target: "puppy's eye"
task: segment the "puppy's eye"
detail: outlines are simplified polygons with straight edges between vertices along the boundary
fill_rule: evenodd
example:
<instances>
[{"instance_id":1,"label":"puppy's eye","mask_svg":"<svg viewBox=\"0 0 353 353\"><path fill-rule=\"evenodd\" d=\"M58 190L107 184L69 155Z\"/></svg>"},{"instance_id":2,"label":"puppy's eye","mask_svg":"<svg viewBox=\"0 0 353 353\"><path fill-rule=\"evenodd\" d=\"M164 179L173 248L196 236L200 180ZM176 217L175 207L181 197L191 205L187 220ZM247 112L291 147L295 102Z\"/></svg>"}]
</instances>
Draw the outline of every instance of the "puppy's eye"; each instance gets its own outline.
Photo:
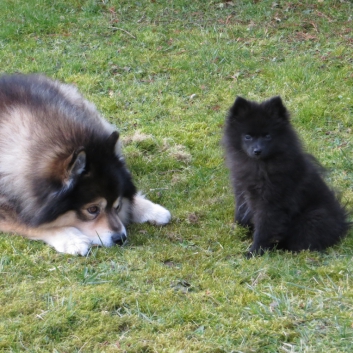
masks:
<instances>
[{"instance_id":1,"label":"puppy's eye","mask_svg":"<svg viewBox=\"0 0 353 353\"><path fill-rule=\"evenodd\" d=\"M87 212L92 215L96 215L99 214L100 210L98 206L91 206L87 208Z\"/></svg>"},{"instance_id":2,"label":"puppy's eye","mask_svg":"<svg viewBox=\"0 0 353 353\"><path fill-rule=\"evenodd\" d=\"M244 139L248 141L252 139L251 135L247 134L244 136Z\"/></svg>"},{"instance_id":3,"label":"puppy's eye","mask_svg":"<svg viewBox=\"0 0 353 353\"><path fill-rule=\"evenodd\" d=\"M266 134L265 137L265 139L269 141L269 140L273 139L272 138L270 134Z\"/></svg>"}]
</instances>

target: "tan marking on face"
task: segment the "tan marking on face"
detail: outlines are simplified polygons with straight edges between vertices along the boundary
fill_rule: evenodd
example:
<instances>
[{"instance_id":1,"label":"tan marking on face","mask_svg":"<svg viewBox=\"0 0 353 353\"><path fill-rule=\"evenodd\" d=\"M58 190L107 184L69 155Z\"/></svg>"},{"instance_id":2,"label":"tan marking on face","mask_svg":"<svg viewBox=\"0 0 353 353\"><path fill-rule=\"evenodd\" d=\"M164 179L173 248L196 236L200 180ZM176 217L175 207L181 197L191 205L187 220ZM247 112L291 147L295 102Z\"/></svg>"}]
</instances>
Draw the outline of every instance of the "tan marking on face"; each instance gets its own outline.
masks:
<instances>
[{"instance_id":1,"label":"tan marking on face","mask_svg":"<svg viewBox=\"0 0 353 353\"><path fill-rule=\"evenodd\" d=\"M117 198L117 199L113 204L113 208L116 209L119 207L120 209L121 203L121 197Z\"/></svg>"},{"instance_id":2,"label":"tan marking on face","mask_svg":"<svg viewBox=\"0 0 353 353\"><path fill-rule=\"evenodd\" d=\"M126 234L126 230L122 222L119 218L117 213L112 215L114 215L113 224L108 219L113 216L108 214L106 208L107 202L104 198L100 198L84 206L81 211L88 220L83 220L77 217L76 211L69 211L62 215L52 222L40 226L39 228L48 230L52 229L72 227L76 228L82 232L85 235L91 239L92 243L96 245L111 246L114 244L111 238L113 234L120 233ZM95 216L90 215L86 210L93 206L98 206L100 209L99 215ZM19 234L23 234L22 230ZM90 217L95 217L91 219Z\"/></svg>"},{"instance_id":3,"label":"tan marking on face","mask_svg":"<svg viewBox=\"0 0 353 353\"><path fill-rule=\"evenodd\" d=\"M100 213L94 220L88 221L84 221L78 222L76 226L80 231L91 239L93 244L97 245L110 246L114 245L112 238L113 235L118 233L126 235L126 230L123 224L119 218L117 213L114 213L114 224L112 224L112 220L109 220L109 217L113 217L107 213L105 209L102 209ZM114 212L114 210L111 211Z\"/></svg>"},{"instance_id":4,"label":"tan marking on face","mask_svg":"<svg viewBox=\"0 0 353 353\"><path fill-rule=\"evenodd\" d=\"M104 198L100 198L96 200L87 204L81 208L81 211L84 216L85 216L87 221L92 221L94 220L101 215L101 213L105 212L106 210L107 202ZM91 214L89 211L90 208L95 208L93 207L97 207L99 210L98 214Z\"/></svg>"}]
</instances>

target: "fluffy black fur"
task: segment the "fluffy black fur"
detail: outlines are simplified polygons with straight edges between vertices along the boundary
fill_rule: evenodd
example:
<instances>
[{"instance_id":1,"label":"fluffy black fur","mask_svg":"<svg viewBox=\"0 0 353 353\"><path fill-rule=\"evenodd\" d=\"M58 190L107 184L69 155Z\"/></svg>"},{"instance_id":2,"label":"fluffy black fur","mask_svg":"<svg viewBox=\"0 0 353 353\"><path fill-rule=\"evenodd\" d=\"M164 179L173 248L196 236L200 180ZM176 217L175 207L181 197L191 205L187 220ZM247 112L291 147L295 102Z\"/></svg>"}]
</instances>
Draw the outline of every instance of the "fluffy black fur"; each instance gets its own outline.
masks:
<instances>
[{"instance_id":1,"label":"fluffy black fur","mask_svg":"<svg viewBox=\"0 0 353 353\"><path fill-rule=\"evenodd\" d=\"M231 172L232 181L235 193L236 205L235 221L241 225L253 228L253 243L249 251L248 256L256 254L262 255L265 250L275 248L293 251L310 250L322 250L333 245L345 236L349 228L345 210L339 203L334 193L325 183L321 175L321 168L312 156L305 153L297 136L289 121L289 114L280 97L274 97L260 104L238 97L229 112L226 122L224 134L224 145L226 150L227 162Z\"/></svg>"}]
</instances>

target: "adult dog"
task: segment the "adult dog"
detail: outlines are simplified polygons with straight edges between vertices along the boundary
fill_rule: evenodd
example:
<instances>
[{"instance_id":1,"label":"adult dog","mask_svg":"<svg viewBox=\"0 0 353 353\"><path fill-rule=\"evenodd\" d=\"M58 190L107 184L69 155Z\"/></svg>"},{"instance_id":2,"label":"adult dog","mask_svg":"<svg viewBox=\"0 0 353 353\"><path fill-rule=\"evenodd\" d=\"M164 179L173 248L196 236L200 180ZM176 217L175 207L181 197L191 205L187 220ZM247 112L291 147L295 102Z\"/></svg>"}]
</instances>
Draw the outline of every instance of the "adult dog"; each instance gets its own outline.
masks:
<instances>
[{"instance_id":1,"label":"adult dog","mask_svg":"<svg viewBox=\"0 0 353 353\"><path fill-rule=\"evenodd\" d=\"M115 128L100 116L94 105L83 98L74 86L51 80L41 75L7 75L0 78L0 230L4 232L18 233L30 239L41 240L63 253L86 255L92 245L111 246L115 244L123 244L127 237L125 225L131 221L141 223L146 221L159 225L164 225L170 221L171 216L168 210L146 199L137 192L120 151L119 135Z\"/></svg>"}]
</instances>

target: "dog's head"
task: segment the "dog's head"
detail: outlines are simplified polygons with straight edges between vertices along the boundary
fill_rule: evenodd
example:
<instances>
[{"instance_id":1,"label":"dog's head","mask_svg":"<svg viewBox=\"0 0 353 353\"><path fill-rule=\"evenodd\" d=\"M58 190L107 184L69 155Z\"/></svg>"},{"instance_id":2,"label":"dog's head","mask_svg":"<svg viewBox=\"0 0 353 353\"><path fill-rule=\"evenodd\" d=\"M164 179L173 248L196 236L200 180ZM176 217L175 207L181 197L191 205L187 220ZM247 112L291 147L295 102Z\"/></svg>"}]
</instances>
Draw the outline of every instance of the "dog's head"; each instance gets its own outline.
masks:
<instances>
[{"instance_id":1,"label":"dog's head","mask_svg":"<svg viewBox=\"0 0 353 353\"><path fill-rule=\"evenodd\" d=\"M48 169L49 173L42 182L37 184L37 195L43 195L42 206L31 224L58 227L75 227L92 239L92 244L108 246L115 244L121 244L126 240L127 236L124 224L129 221L130 206L136 191L130 175L120 154L118 132L114 132L103 140L91 137L85 145L77 148L68 156L64 154L54 159Z\"/></svg>"},{"instance_id":2,"label":"dog's head","mask_svg":"<svg viewBox=\"0 0 353 353\"><path fill-rule=\"evenodd\" d=\"M274 97L261 103L252 102L238 96L234 104L230 109L226 124L225 133L227 143L233 146L236 150L245 152L247 156L253 159L266 159L287 150L289 144L296 140L295 136L290 126L289 114L280 97Z\"/></svg>"}]
</instances>

